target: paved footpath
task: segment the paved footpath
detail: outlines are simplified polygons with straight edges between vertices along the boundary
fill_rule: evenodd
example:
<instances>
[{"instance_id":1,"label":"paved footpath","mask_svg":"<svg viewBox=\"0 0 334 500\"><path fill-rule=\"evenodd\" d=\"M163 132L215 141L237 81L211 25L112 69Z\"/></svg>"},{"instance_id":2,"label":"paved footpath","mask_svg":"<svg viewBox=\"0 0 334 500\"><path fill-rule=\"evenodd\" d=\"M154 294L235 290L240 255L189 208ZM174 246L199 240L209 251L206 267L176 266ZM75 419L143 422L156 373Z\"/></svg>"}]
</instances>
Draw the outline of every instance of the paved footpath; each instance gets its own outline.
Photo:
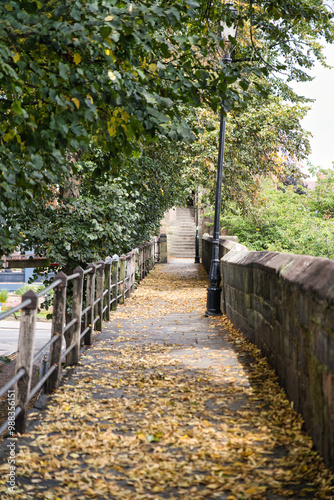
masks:
<instances>
[{"instance_id":1,"label":"paved footpath","mask_svg":"<svg viewBox=\"0 0 334 500\"><path fill-rule=\"evenodd\" d=\"M260 499L277 500L288 498L299 499L334 498L330 473L312 447L312 442L302 431L302 420L294 411L277 384L275 376L257 350L246 342L225 318L204 318L207 280L204 269L188 260L174 259L167 265L158 265L140 285L133 296L121 306L94 341L94 345L85 351L78 366L67 370L60 389L50 397L46 409L34 412L28 432L16 442L16 477L13 492L8 489L8 441L2 444L0 497L6 499L102 499L135 500L155 499L218 500Z\"/></svg>"}]
</instances>

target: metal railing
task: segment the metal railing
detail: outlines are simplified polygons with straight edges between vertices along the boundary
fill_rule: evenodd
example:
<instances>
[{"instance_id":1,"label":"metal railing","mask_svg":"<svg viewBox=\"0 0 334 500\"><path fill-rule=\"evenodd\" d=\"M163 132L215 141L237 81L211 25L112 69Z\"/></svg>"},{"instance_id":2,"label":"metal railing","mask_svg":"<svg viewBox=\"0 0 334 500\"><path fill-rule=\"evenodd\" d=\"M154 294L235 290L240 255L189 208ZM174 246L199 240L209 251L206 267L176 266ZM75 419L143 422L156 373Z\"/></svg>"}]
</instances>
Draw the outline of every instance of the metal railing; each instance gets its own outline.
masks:
<instances>
[{"instance_id":1,"label":"metal railing","mask_svg":"<svg viewBox=\"0 0 334 500\"><path fill-rule=\"evenodd\" d=\"M82 343L87 346L92 345L93 331L102 331L102 322L109 320L111 312L117 310L117 304L123 304L134 290L136 281L141 281L154 266L155 261L159 261L159 237L145 244L125 255L108 257L103 261L88 265L85 271L80 266L75 269L72 275L66 276L62 271L56 275L53 283L37 294L31 290L23 295L21 304L0 315L0 321L21 309L20 327L16 365L16 374L0 390L0 399L10 388L15 387L15 433L22 433L26 431L29 402L40 391L50 393L59 386L61 376L62 360L66 366L77 365ZM54 291L51 339L33 356L38 299L51 291ZM33 365L48 352L49 357L38 383L31 389ZM71 319L66 323L66 306L69 295L67 285L73 281L71 293L72 303ZM0 435L5 432L9 424L8 419L0 429ZM63 339L65 339L66 347L63 351Z\"/></svg>"}]
</instances>

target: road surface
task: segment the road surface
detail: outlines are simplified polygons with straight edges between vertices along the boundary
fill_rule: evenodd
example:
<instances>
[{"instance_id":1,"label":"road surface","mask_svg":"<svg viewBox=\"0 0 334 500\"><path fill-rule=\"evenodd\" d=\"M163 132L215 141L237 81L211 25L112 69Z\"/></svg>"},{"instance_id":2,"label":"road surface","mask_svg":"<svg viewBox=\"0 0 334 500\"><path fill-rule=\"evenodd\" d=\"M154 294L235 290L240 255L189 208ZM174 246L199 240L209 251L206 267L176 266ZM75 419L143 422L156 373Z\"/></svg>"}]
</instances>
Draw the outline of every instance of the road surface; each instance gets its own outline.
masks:
<instances>
[{"instance_id":1,"label":"road surface","mask_svg":"<svg viewBox=\"0 0 334 500\"><path fill-rule=\"evenodd\" d=\"M9 321L3 319L0 323L0 356L9 355L17 351L17 346L19 334L19 326L20 324L19 320ZM38 350L50 340L51 328L51 322L36 322L36 329L34 347L34 354L38 352Z\"/></svg>"}]
</instances>

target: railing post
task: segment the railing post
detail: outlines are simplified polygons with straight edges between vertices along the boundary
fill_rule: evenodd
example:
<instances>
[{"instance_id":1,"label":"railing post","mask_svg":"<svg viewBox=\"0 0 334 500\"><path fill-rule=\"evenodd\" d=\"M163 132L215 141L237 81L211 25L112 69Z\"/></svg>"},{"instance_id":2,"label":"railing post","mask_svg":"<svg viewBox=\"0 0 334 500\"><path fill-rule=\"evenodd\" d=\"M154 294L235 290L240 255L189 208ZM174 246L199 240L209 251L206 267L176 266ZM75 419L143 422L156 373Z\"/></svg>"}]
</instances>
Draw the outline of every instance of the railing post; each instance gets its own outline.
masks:
<instances>
[{"instance_id":1,"label":"railing post","mask_svg":"<svg viewBox=\"0 0 334 500\"><path fill-rule=\"evenodd\" d=\"M132 265L132 254L131 252L127 254L126 259L126 282L125 289L127 289L125 296L127 298L129 298L131 293L131 285Z\"/></svg>"},{"instance_id":2,"label":"railing post","mask_svg":"<svg viewBox=\"0 0 334 500\"><path fill-rule=\"evenodd\" d=\"M74 341L76 345L66 356L66 366L74 365L78 363L79 360L80 346L81 320L82 316L83 290L84 275L84 271L79 265L73 272L74 274L78 273L80 275L74 279L73 286L72 313L71 319L77 319L76 323L65 333L66 346L69 347Z\"/></svg>"},{"instance_id":3,"label":"railing post","mask_svg":"<svg viewBox=\"0 0 334 500\"><path fill-rule=\"evenodd\" d=\"M136 266L136 257L138 253L138 249L134 249L132 252L132 266L131 285L131 293L133 293L135 288L135 284Z\"/></svg>"},{"instance_id":4,"label":"railing post","mask_svg":"<svg viewBox=\"0 0 334 500\"><path fill-rule=\"evenodd\" d=\"M142 279L144 279L146 275L146 244L143 244L143 252L142 269Z\"/></svg>"},{"instance_id":5,"label":"railing post","mask_svg":"<svg viewBox=\"0 0 334 500\"><path fill-rule=\"evenodd\" d=\"M124 254L120 256L120 288L121 296L119 300L120 305L121 304L124 304L125 298L125 287L126 285L125 280L125 276L126 268L125 270L126 264L126 257Z\"/></svg>"},{"instance_id":6,"label":"railing post","mask_svg":"<svg viewBox=\"0 0 334 500\"><path fill-rule=\"evenodd\" d=\"M152 246L151 242L152 241L148 242L147 253L148 267L147 265L148 272L150 272L153 266L152 265Z\"/></svg>"},{"instance_id":7,"label":"railing post","mask_svg":"<svg viewBox=\"0 0 334 500\"><path fill-rule=\"evenodd\" d=\"M136 250L135 259L135 275L137 275L137 280L138 284L140 281L140 248L139 246Z\"/></svg>"},{"instance_id":8,"label":"railing post","mask_svg":"<svg viewBox=\"0 0 334 500\"><path fill-rule=\"evenodd\" d=\"M153 244L150 240L148 248L148 268L150 272L153 268L152 253L152 246Z\"/></svg>"},{"instance_id":9,"label":"railing post","mask_svg":"<svg viewBox=\"0 0 334 500\"><path fill-rule=\"evenodd\" d=\"M140 282L143 278L143 245L140 245L138 248L139 255L138 256L138 264L139 276L139 280Z\"/></svg>"},{"instance_id":10,"label":"railing post","mask_svg":"<svg viewBox=\"0 0 334 500\"><path fill-rule=\"evenodd\" d=\"M95 289L95 282L96 266L93 264L89 264L90 271L87 275L86 298L86 307L90 306L90 310L88 311L86 315L85 328L89 327L88 331L84 337L84 345L92 345L92 336L94 329L94 311Z\"/></svg>"},{"instance_id":11,"label":"railing post","mask_svg":"<svg viewBox=\"0 0 334 500\"><path fill-rule=\"evenodd\" d=\"M118 271L119 259L118 255L114 255L112 259L112 307L112 311L116 311L117 309L118 283Z\"/></svg>"},{"instance_id":12,"label":"railing post","mask_svg":"<svg viewBox=\"0 0 334 500\"><path fill-rule=\"evenodd\" d=\"M144 276L145 278L149 271L149 244L147 243L145 243L144 253L145 259L144 274Z\"/></svg>"},{"instance_id":13,"label":"railing post","mask_svg":"<svg viewBox=\"0 0 334 500\"><path fill-rule=\"evenodd\" d=\"M160 237L160 263L167 263L167 235L165 234L161 234Z\"/></svg>"},{"instance_id":14,"label":"railing post","mask_svg":"<svg viewBox=\"0 0 334 500\"><path fill-rule=\"evenodd\" d=\"M146 253L147 253L146 249L146 245L144 242L143 249L143 269L142 273L143 279L145 278L146 274Z\"/></svg>"},{"instance_id":15,"label":"railing post","mask_svg":"<svg viewBox=\"0 0 334 500\"><path fill-rule=\"evenodd\" d=\"M97 305L97 314L99 318L96 323L96 330L102 332L103 312L104 294L103 296L104 288L104 277L105 261L101 260L97 262L98 268L97 266L96 287L96 299L100 299Z\"/></svg>"},{"instance_id":16,"label":"railing post","mask_svg":"<svg viewBox=\"0 0 334 500\"><path fill-rule=\"evenodd\" d=\"M152 240L150 243L150 259L151 271L154 267L155 261L155 242Z\"/></svg>"},{"instance_id":17,"label":"railing post","mask_svg":"<svg viewBox=\"0 0 334 500\"><path fill-rule=\"evenodd\" d=\"M161 258L160 243L161 243L160 236L158 236L157 241L157 261L160 262L161 262Z\"/></svg>"},{"instance_id":18,"label":"railing post","mask_svg":"<svg viewBox=\"0 0 334 500\"><path fill-rule=\"evenodd\" d=\"M158 238L156 237L153 238L154 244L154 266L155 264L158 260Z\"/></svg>"},{"instance_id":19,"label":"railing post","mask_svg":"<svg viewBox=\"0 0 334 500\"><path fill-rule=\"evenodd\" d=\"M147 270L146 274L148 274L150 272L151 266L151 247L149 241L147 244L147 251L146 258L147 262L146 269Z\"/></svg>"},{"instance_id":20,"label":"railing post","mask_svg":"<svg viewBox=\"0 0 334 500\"><path fill-rule=\"evenodd\" d=\"M25 368L25 373L21 379L16 382L15 387L16 397L15 395L16 406L21 406L21 411L15 421L15 431L23 434L26 429L28 407L29 405L29 396L31 383L33 363L33 353L36 319L38 303L37 295L31 290L22 296L22 302L28 299L31 299L31 304L22 309L21 312L19 336L18 345L18 352L16 364L16 374L21 368Z\"/></svg>"},{"instance_id":21,"label":"railing post","mask_svg":"<svg viewBox=\"0 0 334 500\"><path fill-rule=\"evenodd\" d=\"M104 289L108 291L105 297L104 304L104 308L106 305L106 309L104 313L104 317L103 317L105 321L109 321L110 319L110 314L111 292L111 269L112 259L109 255L105 260Z\"/></svg>"},{"instance_id":22,"label":"railing post","mask_svg":"<svg viewBox=\"0 0 334 500\"><path fill-rule=\"evenodd\" d=\"M55 276L55 281L60 279L61 283L54 289L53 314L51 332L51 337L58 336L58 340L50 346L50 366L56 365L56 369L51 374L46 383L46 392L50 393L58 387L60 379L61 363L62 346L64 331L66 306L67 277L62 271Z\"/></svg>"}]
</instances>

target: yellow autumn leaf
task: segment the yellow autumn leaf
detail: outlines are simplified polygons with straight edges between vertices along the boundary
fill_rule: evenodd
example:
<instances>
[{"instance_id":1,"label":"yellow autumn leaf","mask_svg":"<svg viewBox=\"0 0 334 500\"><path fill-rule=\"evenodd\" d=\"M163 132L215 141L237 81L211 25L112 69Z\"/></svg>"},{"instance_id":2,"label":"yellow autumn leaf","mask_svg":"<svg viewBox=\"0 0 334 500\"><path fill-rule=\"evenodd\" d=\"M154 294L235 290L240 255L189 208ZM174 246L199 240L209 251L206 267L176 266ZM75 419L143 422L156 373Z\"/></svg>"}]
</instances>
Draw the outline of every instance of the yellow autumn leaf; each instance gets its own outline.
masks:
<instances>
[{"instance_id":1,"label":"yellow autumn leaf","mask_svg":"<svg viewBox=\"0 0 334 500\"><path fill-rule=\"evenodd\" d=\"M263 492L266 488L262 486L253 486L251 487L246 489L245 492L248 495L256 495Z\"/></svg>"},{"instance_id":2,"label":"yellow autumn leaf","mask_svg":"<svg viewBox=\"0 0 334 500\"><path fill-rule=\"evenodd\" d=\"M7 142L14 138L15 136L15 132L16 131L12 130L5 134L5 136L3 138L4 141Z\"/></svg>"},{"instance_id":3,"label":"yellow autumn leaf","mask_svg":"<svg viewBox=\"0 0 334 500\"><path fill-rule=\"evenodd\" d=\"M12 55L12 56L14 63L18 62L18 61L20 58L21 57L19 53L15 53L13 54Z\"/></svg>"},{"instance_id":4,"label":"yellow autumn leaf","mask_svg":"<svg viewBox=\"0 0 334 500\"><path fill-rule=\"evenodd\" d=\"M82 59L80 55L81 54L75 53L73 57L74 62L77 66L81 61Z\"/></svg>"},{"instance_id":5,"label":"yellow autumn leaf","mask_svg":"<svg viewBox=\"0 0 334 500\"><path fill-rule=\"evenodd\" d=\"M111 119L108 123L108 130L109 134L111 137L115 135L117 130L116 124L114 119Z\"/></svg>"},{"instance_id":6,"label":"yellow autumn leaf","mask_svg":"<svg viewBox=\"0 0 334 500\"><path fill-rule=\"evenodd\" d=\"M124 109L121 114L122 119L126 122L129 120L129 115Z\"/></svg>"},{"instance_id":7,"label":"yellow autumn leaf","mask_svg":"<svg viewBox=\"0 0 334 500\"><path fill-rule=\"evenodd\" d=\"M157 65L153 63L151 64L149 64L149 69L152 73L156 73L157 69Z\"/></svg>"},{"instance_id":8,"label":"yellow autumn leaf","mask_svg":"<svg viewBox=\"0 0 334 500\"><path fill-rule=\"evenodd\" d=\"M114 60L116 59L112 50L110 49L105 49L105 51L106 55L111 56L113 59Z\"/></svg>"},{"instance_id":9,"label":"yellow autumn leaf","mask_svg":"<svg viewBox=\"0 0 334 500\"><path fill-rule=\"evenodd\" d=\"M80 106L80 102L77 98L73 98L71 99L73 103L74 103L78 110Z\"/></svg>"},{"instance_id":10,"label":"yellow autumn leaf","mask_svg":"<svg viewBox=\"0 0 334 500\"><path fill-rule=\"evenodd\" d=\"M108 75L110 79L110 80L115 81L117 79L113 72L110 70L108 70Z\"/></svg>"},{"instance_id":11,"label":"yellow autumn leaf","mask_svg":"<svg viewBox=\"0 0 334 500\"><path fill-rule=\"evenodd\" d=\"M108 21L106 22L111 21L114 19L114 16L109 15L105 17L105 21Z\"/></svg>"}]
</instances>

